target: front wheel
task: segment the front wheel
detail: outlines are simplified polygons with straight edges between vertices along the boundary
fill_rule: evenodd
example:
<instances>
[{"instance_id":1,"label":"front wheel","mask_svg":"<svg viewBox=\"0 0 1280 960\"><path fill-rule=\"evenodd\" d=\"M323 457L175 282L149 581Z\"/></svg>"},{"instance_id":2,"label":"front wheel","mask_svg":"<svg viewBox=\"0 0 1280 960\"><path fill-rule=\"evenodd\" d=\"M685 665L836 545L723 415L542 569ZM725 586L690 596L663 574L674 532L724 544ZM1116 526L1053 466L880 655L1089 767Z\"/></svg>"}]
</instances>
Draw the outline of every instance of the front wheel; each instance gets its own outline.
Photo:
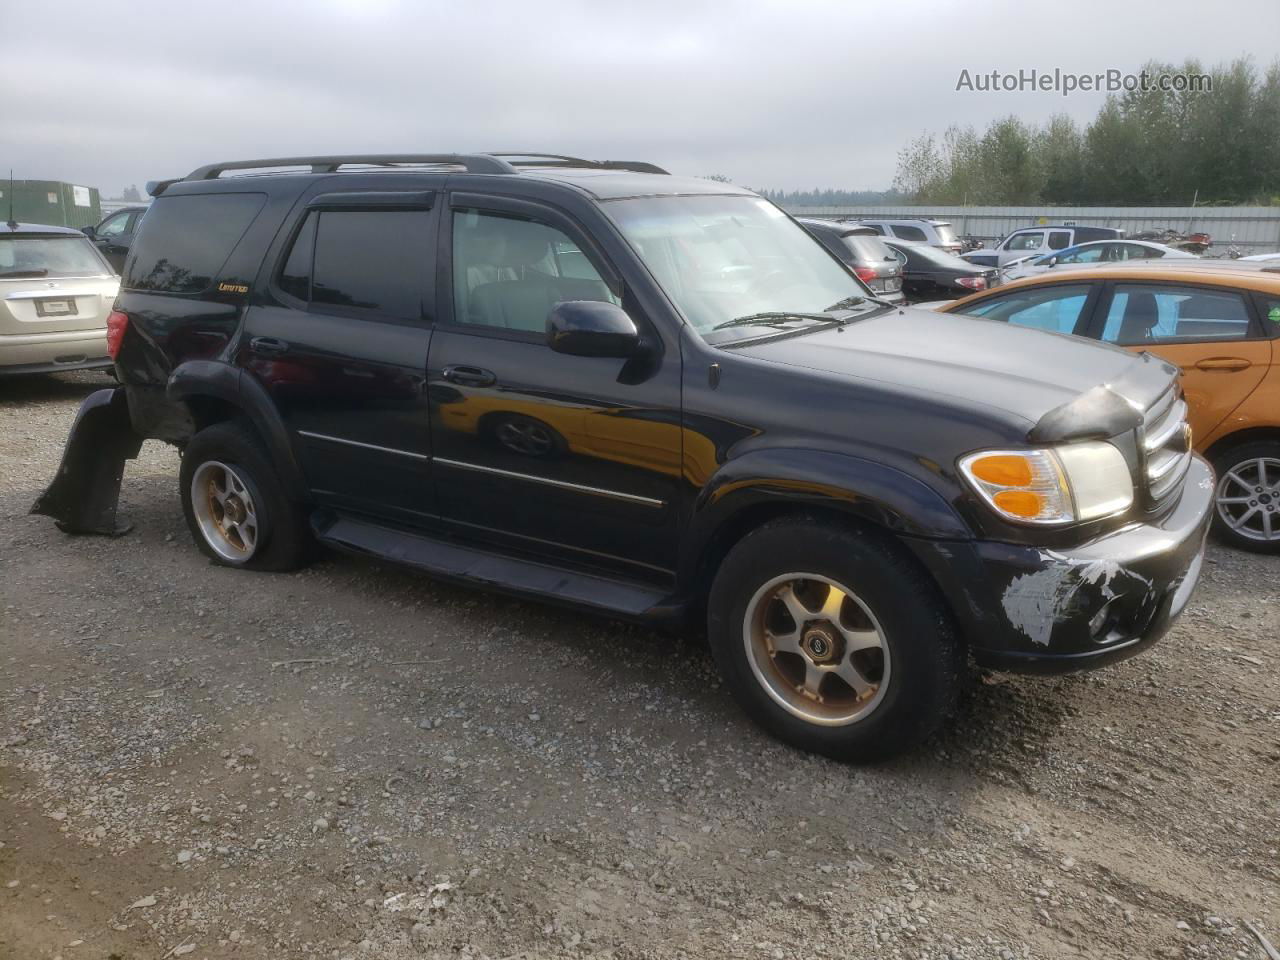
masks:
<instances>
[{"instance_id":1,"label":"front wheel","mask_svg":"<svg viewBox=\"0 0 1280 960\"><path fill-rule=\"evenodd\" d=\"M305 562L310 542L302 507L288 496L265 451L251 430L240 423L226 422L213 425L197 433L184 452L179 475L183 509L191 533L200 549L218 564L257 570L280 571L293 570Z\"/></svg>"},{"instance_id":2,"label":"front wheel","mask_svg":"<svg viewBox=\"0 0 1280 960\"><path fill-rule=\"evenodd\" d=\"M908 750L936 730L955 702L963 669L963 651L935 585L898 544L877 533L811 518L776 520L750 533L729 552L716 577L709 600L709 631L713 652L730 690L749 715L774 735L798 747L843 760L875 760Z\"/></svg>"},{"instance_id":3,"label":"front wheel","mask_svg":"<svg viewBox=\"0 0 1280 960\"><path fill-rule=\"evenodd\" d=\"M1264 553L1280 553L1280 442L1262 441L1237 446L1214 456L1214 466L1218 478L1215 494L1214 532L1226 543L1247 550Z\"/></svg>"}]
</instances>

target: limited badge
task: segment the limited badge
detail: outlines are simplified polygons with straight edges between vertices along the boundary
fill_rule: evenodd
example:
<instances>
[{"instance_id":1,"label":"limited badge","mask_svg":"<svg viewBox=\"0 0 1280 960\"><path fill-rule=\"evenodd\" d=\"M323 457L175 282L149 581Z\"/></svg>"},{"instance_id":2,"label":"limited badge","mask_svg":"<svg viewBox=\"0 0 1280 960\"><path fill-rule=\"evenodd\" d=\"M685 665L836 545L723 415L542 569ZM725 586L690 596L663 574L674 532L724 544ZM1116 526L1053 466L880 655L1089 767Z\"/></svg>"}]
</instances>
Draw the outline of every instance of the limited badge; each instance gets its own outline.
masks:
<instances>
[{"instance_id":1,"label":"limited badge","mask_svg":"<svg viewBox=\"0 0 1280 960\"><path fill-rule=\"evenodd\" d=\"M219 283L218 290L225 293L247 294L249 289L247 285L223 282Z\"/></svg>"}]
</instances>

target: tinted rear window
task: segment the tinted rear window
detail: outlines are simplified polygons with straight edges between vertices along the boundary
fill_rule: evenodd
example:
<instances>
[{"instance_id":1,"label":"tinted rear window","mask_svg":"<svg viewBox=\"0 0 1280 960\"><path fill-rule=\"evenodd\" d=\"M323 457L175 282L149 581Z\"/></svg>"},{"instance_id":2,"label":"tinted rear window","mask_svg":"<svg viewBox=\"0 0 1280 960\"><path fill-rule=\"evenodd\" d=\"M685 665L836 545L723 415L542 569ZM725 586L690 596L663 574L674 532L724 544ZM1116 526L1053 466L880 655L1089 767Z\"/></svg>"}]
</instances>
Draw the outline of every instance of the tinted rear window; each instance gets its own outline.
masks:
<instances>
[{"instance_id":1,"label":"tinted rear window","mask_svg":"<svg viewBox=\"0 0 1280 960\"><path fill-rule=\"evenodd\" d=\"M854 258L860 261L878 262L895 259L886 244L878 236L864 235L853 235L842 238L844 244L852 250Z\"/></svg>"},{"instance_id":2,"label":"tinted rear window","mask_svg":"<svg viewBox=\"0 0 1280 960\"><path fill-rule=\"evenodd\" d=\"M913 226L899 224L895 224L890 226L894 234L899 238L916 241L927 241L927 237L923 230Z\"/></svg>"},{"instance_id":3,"label":"tinted rear window","mask_svg":"<svg viewBox=\"0 0 1280 960\"><path fill-rule=\"evenodd\" d=\"M280 287L298 299L325 306L370 311L402 319L416 320L422 317L422 277L430 268L429 214L424 211L331 211L311 212L295 240L277 281Z\"/></svg>"},{"instance_id":4,"label":"tinted rear window","mask_svg":"<svg viewBox=\"0 0 1280 960\"><path fill-rule=\"evenodd\" d=\"M124 282L127 289L178 294L201 293L209 288L239 241L264 205L266 198L262 193L222 193L157 198L143 219Z\"/></svg>"}]
</instances>

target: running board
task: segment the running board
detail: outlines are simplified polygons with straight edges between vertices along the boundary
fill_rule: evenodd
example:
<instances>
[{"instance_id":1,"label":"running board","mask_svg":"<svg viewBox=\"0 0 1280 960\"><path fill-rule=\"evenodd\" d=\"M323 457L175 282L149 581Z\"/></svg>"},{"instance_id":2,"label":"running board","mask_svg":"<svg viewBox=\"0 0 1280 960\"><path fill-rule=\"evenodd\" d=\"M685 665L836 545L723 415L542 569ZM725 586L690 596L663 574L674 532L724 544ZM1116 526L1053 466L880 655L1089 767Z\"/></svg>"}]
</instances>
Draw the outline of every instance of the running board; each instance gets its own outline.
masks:
<instances>
[{"instance_id":1,"label":"running board","mask_svg":"<svg viewBox=\"0 0 1280 960\"><path fill-rule=\"evenodd\" d=\"M440 578L523 596L557 602L629 619L644 621L663 621L679 616L681 610L660 590L629 581L613 579L487 551L445 539L440 539L322 510L312 515L311 523L315 537L323 544L341 550L406 565Z\"/></svg>"}]
</instances>

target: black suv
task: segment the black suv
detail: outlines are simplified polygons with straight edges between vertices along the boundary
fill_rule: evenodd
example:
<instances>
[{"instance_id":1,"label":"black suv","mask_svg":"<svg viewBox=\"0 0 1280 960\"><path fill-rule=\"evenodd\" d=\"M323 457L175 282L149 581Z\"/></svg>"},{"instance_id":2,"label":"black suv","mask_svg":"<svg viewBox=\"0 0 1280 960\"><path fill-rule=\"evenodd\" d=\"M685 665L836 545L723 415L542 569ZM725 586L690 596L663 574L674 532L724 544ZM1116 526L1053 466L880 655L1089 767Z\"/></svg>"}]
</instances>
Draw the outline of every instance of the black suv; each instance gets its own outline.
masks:
<instances>
[{"instance_id":1,"label":"black suv","mask_svg":"<svg viewBox=\"0 0 1280 960\"><path fill-rule=\"evenodd\" d=\"M482 154L295 158L219 164L159 185L130 256L108 336L121 386L89 396L76 420L58 476L35 506L70 532L114 532L122 466L148 437L181 447L180 495L192 536L213 562L257 570L289 570L303 563L313 542L412 565L432 574L648 622L703 624L729 688L753 718L787 741L837 757L868 758L905 749L936 727L954 701L966 655L993 667L1052 672L1096 666L1131 654L1160 636L1185 605L1197 579L1212 497L1211 471L1189 450L1174 369L1157 358L1007 324L897 307L871 297L846 266L777 207L750 192L708 180L675 178L648 164Z\"/></svg>"}]
</instances>

